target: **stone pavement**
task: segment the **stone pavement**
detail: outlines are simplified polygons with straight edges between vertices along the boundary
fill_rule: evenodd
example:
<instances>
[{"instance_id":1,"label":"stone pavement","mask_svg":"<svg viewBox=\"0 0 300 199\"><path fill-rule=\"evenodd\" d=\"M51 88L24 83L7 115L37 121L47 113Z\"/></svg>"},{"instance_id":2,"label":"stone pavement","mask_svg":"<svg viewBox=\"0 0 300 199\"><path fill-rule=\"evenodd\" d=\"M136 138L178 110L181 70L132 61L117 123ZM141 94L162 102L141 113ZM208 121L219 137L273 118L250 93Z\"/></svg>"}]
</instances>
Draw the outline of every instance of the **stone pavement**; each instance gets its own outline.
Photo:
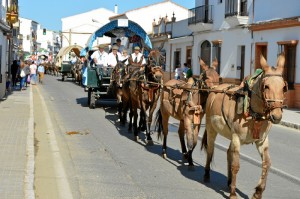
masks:
<instances>
[{"instance_id":1,"label":"stone pavement","mask_svg":"<svg viewBox=\"0 0 300 199\"><path fill-rule=\"evenodd\" d=\"M1 144L0 153L0 199L35 199L34 190L34 129L33 106L32 88L28 86L27 90L23 91L16 90L9 94L6 100L0 100L0 146ZM283 112L283 117L280 124L300 130L300 110L286 109Z\"/></svg>"},{"instance_id":2,"label":"stone pavement","mask_svg":"<svg viewBox=\"0 0 300 199\"><path fill-rule=\"evenodd\" d=\"M8 95L6 100L1 100L0 103L0 157L0 199L31 199L35 198L33 185L34 179L34 130L33 107L32 92L30 86L25 91L14 90Z\"/></svg>"}]
</instances>

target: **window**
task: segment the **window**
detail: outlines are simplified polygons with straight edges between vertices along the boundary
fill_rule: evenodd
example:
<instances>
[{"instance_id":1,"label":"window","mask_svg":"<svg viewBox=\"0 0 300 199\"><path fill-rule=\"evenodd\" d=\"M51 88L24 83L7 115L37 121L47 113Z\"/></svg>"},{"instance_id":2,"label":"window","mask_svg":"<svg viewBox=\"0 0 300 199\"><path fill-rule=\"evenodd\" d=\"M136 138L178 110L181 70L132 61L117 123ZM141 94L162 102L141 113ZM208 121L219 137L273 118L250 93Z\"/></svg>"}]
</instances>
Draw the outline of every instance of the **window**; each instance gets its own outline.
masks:
<instances>
[{"instance_id":1,"label":"window","mask_svg":"<svg viewBox=\"0 0 300 199\"><path fill-rule=\"evenodd\" d=\"M207 41L204 41L201 45L201 54L200 58L209 66L211 65L210 59L211 55L211 46L210 42L206 40ZM200 72L202 72L201 70Z\"/></svg>"},{"instance_id":2,"label":"window","mask_svg":"<svg viewBox=\"0 0 300 199\"><path fill-rule=\"evenodd\" d=\"M186 48L186 63L191 66L192 66L192 46L191 48L190 46Z\"/></svg>"},{"instance_id":3,"label":"window","mask_svg":"<svg viewBox=\"0 0 300 199\"><path fill-rule=\"evenodd\" d=\"M176 49L176 51L174 51L174 66L175 66L179 66L177 65L181 66L181 53L180 49ZM175 67L172 69L174 70L175 68Z\"/></svg>"},{"instance_id":4,"label":"window","mask_svg":"<svg viewBox=\"0 0 300 199\"><path fill-rule=\"evenodd\" d=\"M284 53L285 55L285 62L283 78L288 82L288 88L290 89L294 89L295 78L296 58L296 52L298 40L290 40L292 41L287 41L277 42L278 44L278 54Z\"/></svg>"}]
</instances>

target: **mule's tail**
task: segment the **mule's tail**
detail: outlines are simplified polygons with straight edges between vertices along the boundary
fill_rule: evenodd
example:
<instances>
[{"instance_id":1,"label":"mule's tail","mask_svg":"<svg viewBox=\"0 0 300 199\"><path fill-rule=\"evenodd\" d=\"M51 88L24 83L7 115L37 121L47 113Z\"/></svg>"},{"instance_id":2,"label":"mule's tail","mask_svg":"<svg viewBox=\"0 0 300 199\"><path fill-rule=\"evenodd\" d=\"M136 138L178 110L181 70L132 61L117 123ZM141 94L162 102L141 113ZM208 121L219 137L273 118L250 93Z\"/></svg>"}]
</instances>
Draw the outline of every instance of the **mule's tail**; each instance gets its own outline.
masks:
<instances>
[{"instance_id":1,"label":"mule's tail","mask_svg":"<svg viewBox=\"0 0 300 199\"><path fill-rule=\"evenodd\" d=\"M205 129L202 139L201 146L201 150L203 150L203 147L204 149L207 153L207 130Z\"/></svg>"},{"instance_id":2,"label":"mule's tail","mask_svg":"<svg viewBox=\"0 0 300 199\"><path fill-rule=\"evenodd\" d=\"M163 130L162 119L162 115L160 110L160 108L156 114L155 123L155 131L157 131L158 135L157 134L157 139L161 139L161 134Z\"/></svg>"}]
</instances>

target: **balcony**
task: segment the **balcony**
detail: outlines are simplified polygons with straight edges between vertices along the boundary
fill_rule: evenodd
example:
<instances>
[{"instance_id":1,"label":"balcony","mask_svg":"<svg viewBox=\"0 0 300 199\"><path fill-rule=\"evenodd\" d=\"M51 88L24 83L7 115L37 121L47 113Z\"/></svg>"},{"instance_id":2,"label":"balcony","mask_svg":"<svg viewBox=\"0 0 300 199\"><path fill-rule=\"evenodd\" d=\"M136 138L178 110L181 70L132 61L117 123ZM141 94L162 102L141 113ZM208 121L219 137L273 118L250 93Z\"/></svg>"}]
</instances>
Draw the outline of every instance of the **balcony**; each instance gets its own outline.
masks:
<instances>
[{"instance_id":1,"label":"balcony","mask_svg":"<svg viewBox=\"0 0 300 199\"><path fill-rule=\"evenodd\" d=\"M213 11L213 6L211 5L203 5L205 6L201 6L194 8L190 9L189 12L188 24L190 29L194 32L204 31L211 30L213 25L213 17L212 19L213 14L212 9Z\"/></svg>"},{"instance_id":2,"label":"balcony","mask_svg":"<svg viewBox=\"0 0 300 199\"><path fill-rule=\"evenodd\" d=\"M248 24L248 13L247 4L247 0L226 0L225 3L225 21L232 27L238 26L240 25L244 25Z\"/></svg>"}]
</instances>

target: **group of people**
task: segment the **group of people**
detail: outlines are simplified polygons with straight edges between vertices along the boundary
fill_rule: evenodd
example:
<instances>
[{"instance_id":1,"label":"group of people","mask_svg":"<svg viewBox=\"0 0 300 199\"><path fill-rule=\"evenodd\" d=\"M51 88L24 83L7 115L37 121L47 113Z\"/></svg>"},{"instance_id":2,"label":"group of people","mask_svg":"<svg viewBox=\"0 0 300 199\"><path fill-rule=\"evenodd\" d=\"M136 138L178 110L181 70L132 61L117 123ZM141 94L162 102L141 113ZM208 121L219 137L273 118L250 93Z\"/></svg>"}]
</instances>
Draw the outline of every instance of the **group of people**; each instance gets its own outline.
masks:
<instances>
[{"instance_id":1,"label":"group of people","mask_svg":"<svg viewBox=\"0 0 300 199\"><path fill-rule=\"evenodd\" d=\"M143 55L140 51L140 47L139 46L135 46L134 48L134 52L130 55L129 56L128 51L123 44L122 46L121 43L121 39L117 39L115 44L114 42L109 53L105 51L106 45L102 44L98 45L98 50L94 51L92 55L91 56L92 62L94 63L95 67L104 67L102 68L110 67L114 68L117 64L120 61L124 61L125 65L129 64L138 66L142 67L146 64L146 60L145 60ZM83 63L82 72L82 80L83 85L86 85L86 76L87 78L86 65L87 59L86 54L81 54L83 55L80 55L81 62Z\"/></svg>"},{"instance_id":2,"label":"group of people","mask_svg":"<svg viewBox=\"0 0 300 199\"><path fill-rule=\"evenodd\" d=\"M121 45L121 40L119 39L118 38L116 44L112 46L111 51L110 53L105 52L105 45L102 44L98 46L98 50L94 52L91 56L92 59L96 66L104 66L115 67L119 61L121 61L128 60L124 63L127 64L129 63L129 58L131 55L131 59L133 63L141 63L141 65L145 65L146 63L145 58L144 60L143 55L140 51L140 47L135 45L134 49L134 53L128 56L128 52L124 45Z\"/></svg>"},{"instance_id":3,"label":"group of people","mask_svg":"<svg viewBox=\"0 0 300 199\"><path fill-rule=\"evenodd\" d=\"M193 76L193 72L192 71L191 66L186 63L184 63L184 67L183 70L179 64L175 69L175 79L177 80L181 79L181 77L182 75L185 80L186 80Z\"/></svg>"},{"instance_id":4,"label":"group of people","mask_svg":"<svg viewBox=\"0 0 300 199\"><path fill-rule=\"evenodd\" d=\"M14 60L12 65L11 66L11 73L12 87L17 87L17 83L19 82L19 88L22 92L22 90L26 90L26 87L30 84L35 85L37 81L37 73L38 75L38 82L42 84L43 82L45 70L44 63L40 63L38 67L36 61L29 60L17 62L19 61L15 60Z\"/></svg>"}]
</instances>

